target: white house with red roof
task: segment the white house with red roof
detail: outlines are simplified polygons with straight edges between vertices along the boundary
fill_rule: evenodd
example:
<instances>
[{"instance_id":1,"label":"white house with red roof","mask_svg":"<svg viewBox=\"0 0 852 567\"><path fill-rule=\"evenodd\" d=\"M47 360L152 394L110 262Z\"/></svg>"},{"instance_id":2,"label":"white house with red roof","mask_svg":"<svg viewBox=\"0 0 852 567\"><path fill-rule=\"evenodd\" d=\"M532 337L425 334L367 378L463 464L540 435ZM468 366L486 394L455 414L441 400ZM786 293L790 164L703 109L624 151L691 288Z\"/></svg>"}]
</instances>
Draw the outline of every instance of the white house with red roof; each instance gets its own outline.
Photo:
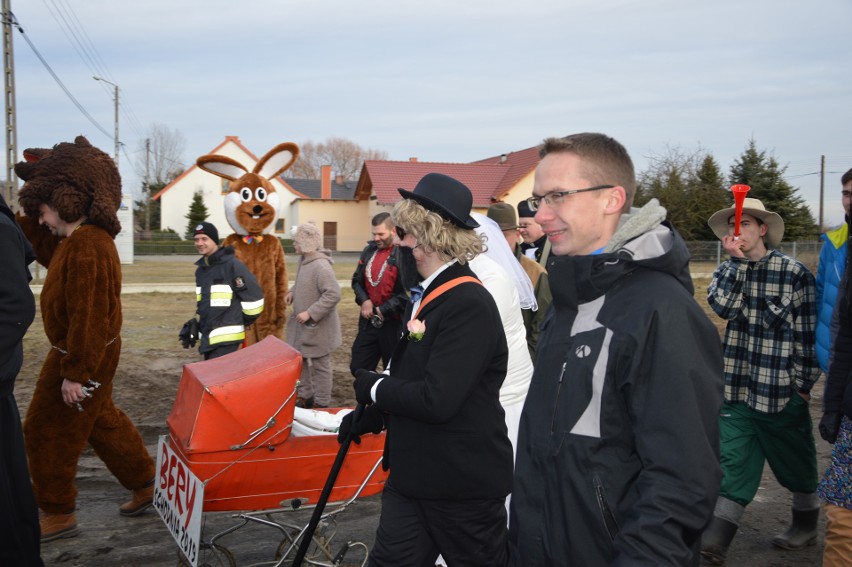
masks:
<instances>
[{"instance_id":1,"label":"white house with red roof","mask_svg":"<svg viewBox=\"0 0 852 567\"><path fill-rule=\"evenodd\" d=\"M326 247L336 251L359 252L370 237L370 219L379 212L391 210L400 197L398 188L411 190L424 175L431 172L443 173L462 181L473 192L473 210L485 214L491 204L501 201L514 205L531 195L535 168L539 161L537 146L468 163L421 162L415 158L405 161L366 160L356 183L333 177L330 166L322 166L320 180L281 178L271 180L281 195L281 212L276 231L281 238L288 238L291 226L313 220L321 229ZM203 171L194 165L153 197L161 200L161 227L173 229L182 235L187 225L186 218L194 193L200 190L210 214L209 221L215 224L223 237L232 231L225 218L223 198L227 191L227 181ZM251 168L259 159L242 145L237 137L229 136L212 153L227 155Z\"/></svg>"},{"instance_id":2,"label":"white house with red roof","mask_svg":"<svg viewBox=\"0 0 852 567\"><path fill-rule=\"evenodd\" d=\"M539 161L538 146L469 163L449 163L421 162L414 158L406 162L369 160L364 163L355 194L356 200L373 199L377 205L393 206L401 197L396 189L401 188L411 190L424 175L431 172L441 173L456 178L472 191L474 211L485 214L489 206L496 202L506 202L515 206L532 193L534 171Z\"/></svg>"}]
</instances>

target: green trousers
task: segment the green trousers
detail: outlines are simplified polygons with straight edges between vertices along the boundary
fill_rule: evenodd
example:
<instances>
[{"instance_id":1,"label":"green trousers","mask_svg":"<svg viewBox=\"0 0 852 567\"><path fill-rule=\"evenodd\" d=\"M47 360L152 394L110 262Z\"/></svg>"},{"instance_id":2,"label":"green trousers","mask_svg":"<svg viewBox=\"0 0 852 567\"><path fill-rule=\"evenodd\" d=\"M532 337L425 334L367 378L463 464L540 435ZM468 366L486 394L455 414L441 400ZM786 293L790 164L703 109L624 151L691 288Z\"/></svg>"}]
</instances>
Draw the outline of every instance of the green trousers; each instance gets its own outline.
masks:
<instances>
[{"instance_id":1,"label":"green trousers","mask_svg":"<svg viewBox=\"0 0 852 567\"><path fill-rule=\"evenodd\" d=\"M782 412L769 414L756 411L741 403L724 403L719 417L721 462L723 474L720 496L745 506L752 501L760 485L764 462L768 462L778 482L792 492L811 493L816 491L818 478L815 443L812 430L812 422L807 402L795 393Z\"/></svg>"}]
</instances>

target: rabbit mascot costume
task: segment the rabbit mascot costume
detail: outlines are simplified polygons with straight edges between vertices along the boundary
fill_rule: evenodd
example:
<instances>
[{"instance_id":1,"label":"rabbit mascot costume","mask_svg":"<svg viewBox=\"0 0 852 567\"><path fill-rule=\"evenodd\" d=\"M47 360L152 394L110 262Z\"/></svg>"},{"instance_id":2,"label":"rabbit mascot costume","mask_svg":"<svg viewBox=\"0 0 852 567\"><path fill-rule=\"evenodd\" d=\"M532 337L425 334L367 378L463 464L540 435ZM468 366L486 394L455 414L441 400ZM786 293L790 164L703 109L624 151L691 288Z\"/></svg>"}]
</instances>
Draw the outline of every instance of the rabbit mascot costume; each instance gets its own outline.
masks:
<instances>
[{"instance_id":1,"label":"rabbit mascot costume","mask_svg":"<svg viewBox=\"0 0 852 567\"><path fill-rule=\"evenodd\" d=\"M246 345L251 345L270 335L283 339L283 331L286 319L284 299L288 291L288 280L284 251L278 239L270 233L274 230L279 208L279 195L269 179L279 176L293 164L298 156L299 150L295 143L287 142L276 146L260 159L251 171L243 165L230 157L212 154L199 157L196 162L199 168L230 181L229 191L225 198L225 211L228 222L235 233L228 236L222 241L222 246L232 246L237 256L255 276L263 291L265 308L262 314L246 332Z\"/></svg>"}]
</instances>

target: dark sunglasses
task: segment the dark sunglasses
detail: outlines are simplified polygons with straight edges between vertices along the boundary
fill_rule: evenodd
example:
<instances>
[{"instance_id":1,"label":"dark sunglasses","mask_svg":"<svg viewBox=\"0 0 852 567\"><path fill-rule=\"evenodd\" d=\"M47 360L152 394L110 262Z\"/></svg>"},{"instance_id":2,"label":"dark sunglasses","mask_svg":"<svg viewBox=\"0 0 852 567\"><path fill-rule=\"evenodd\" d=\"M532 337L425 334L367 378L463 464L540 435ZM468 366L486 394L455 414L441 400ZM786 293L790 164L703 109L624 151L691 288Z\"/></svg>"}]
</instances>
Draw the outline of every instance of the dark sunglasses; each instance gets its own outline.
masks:
<instances>
[{"instance_id":1,"label":"dark sunglasses","mask_svg":"<svg viewBox=\"0 0 852 567\"><path fill-rule=\"evenodd\" d=\"M407 233L404 229L398 226L395 227L396 234L398 238L400 241L404 239Z\"/></svg>"}]
</instances>

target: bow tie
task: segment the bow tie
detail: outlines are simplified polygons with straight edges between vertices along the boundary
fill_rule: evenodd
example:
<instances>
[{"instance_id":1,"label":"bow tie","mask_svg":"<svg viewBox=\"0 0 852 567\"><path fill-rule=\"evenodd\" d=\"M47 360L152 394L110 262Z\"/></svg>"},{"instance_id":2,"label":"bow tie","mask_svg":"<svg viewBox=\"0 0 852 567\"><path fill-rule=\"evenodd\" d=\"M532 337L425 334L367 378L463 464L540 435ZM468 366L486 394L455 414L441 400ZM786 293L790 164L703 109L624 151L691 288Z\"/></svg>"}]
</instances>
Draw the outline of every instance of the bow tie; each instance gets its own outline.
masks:
<instances>
[{"instance_id":1,"label":"bow tie","mask_svg":"<svg viewBox=\"0 0 852 567\"><path fill-rule=\"evenodd\" d=\"M411 294L410 299L412 303L416 303L423 295L424 289L421 285L416 285L410 289Z\"/></svg>"},{"instance_id":2,"label":"bow tie","mask_svg":"<svg viewBox=\"0 0 852 567\"><path fill-rule=\"evenodd\" d=\"M263 241L263 236L259 235L246 235L248 236L243 236L242 239L245 243L250 245L251 244L255 241L259 244Z\"/></svg>"}]
</instances>

